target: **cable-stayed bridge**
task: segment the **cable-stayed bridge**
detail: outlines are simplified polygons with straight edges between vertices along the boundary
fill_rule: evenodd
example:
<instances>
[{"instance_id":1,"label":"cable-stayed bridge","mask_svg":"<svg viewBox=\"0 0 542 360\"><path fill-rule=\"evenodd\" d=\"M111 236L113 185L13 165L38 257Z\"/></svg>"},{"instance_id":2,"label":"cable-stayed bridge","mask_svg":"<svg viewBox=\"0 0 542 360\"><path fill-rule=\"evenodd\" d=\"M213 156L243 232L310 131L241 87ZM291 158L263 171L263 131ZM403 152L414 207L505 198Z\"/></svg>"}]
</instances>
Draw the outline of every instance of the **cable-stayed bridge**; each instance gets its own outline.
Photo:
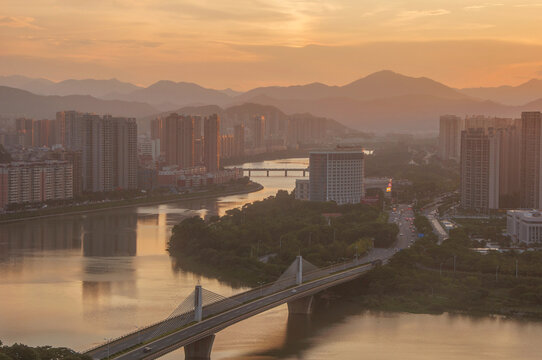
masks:
<instances>
[{"instance_id":1,"label":"cable-stayed bridge","mask_svg":"<svg viewBox=\"0 0 542 360\"><path fill-rule=\"evenodd\" d=\"M164 320L107 342L85 352L94 359L151 360L184 346L186 359L209 359L215 334L224 328L272 308L287 303L290 314L309 314L312 309L313 295L326 289L357 278L373 268L382 261L386 261L394 253L390 250L374 251L361 260L356 259L324 268L319 268L311 264L299 256L275 282L229 297L222 296L196 285L194 291L178 305L176 309Z\"/></svg>"}]
</instances>

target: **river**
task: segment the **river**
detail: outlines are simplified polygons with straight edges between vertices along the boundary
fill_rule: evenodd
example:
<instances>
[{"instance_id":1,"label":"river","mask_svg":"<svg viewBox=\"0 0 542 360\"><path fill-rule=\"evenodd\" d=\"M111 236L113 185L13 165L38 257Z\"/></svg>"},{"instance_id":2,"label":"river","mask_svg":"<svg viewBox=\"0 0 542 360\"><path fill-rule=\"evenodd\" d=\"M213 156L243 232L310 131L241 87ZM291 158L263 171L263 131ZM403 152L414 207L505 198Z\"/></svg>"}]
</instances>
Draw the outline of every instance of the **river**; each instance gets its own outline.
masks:
<instances>
[{"instance_id":1,"label":"river","mask_svg":"<svg viewBox=\"0 0 542 360\"><path fill-rule=\"evenodd\" d=\"M72 215L0 225L0 340L7 344L19 342L35 346L40 345L66 346L81 350L166 317L193 289L198 282L205 288L222 295L229 296L244 289L235 289L214 279L175 269L165 250L172 226L187 216L221 214L229 209L274 195L278 189L292 189L296 178L273 172L269 178L263 174L253 177L266 188L255 193L158 205L110 210L82 215ZM497 318L442 315L426 315L362 312L352 303L341 302L323 306L309 318L288 318L287 306L281 306L232 326L217 334L213 351L213 359L452 359L539 359L542 324ZM247 167L301 167L307 165L307 159L289 159L246 164ZM184 353L180 350L166 355L165 359L182 359Z\"/></svg>"}]
</instances>

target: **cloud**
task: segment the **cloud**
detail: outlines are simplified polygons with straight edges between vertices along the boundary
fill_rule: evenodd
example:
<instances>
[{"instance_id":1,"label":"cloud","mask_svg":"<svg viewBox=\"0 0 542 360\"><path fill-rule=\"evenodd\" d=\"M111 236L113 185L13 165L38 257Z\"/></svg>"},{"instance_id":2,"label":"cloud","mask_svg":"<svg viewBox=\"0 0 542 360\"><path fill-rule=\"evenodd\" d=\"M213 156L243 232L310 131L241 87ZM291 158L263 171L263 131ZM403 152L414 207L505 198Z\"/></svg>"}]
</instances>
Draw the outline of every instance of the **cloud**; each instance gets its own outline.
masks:
<instances>
[{"instance_id":1,"label":"cloud","mask_svg":"<svg viewBox=\"0 0 542 360\"><path fill-rule=\"evenodd\" d=\"M529 4L517 4L513 6L515 7L519 7L523 8L524 7L542 7L542 3L531 3Z\"/></svg>"},{"instance_id":2,"label":"cloud","mask_svg":"<svg viewBox=\"0 0 542 360\"><path fill-rule=\"evenodd\" d=\"M450 14L450 11L446 9L436 9L434 10L419 10L403 11L397 14L396 21L401 22L406 22L415 20L421 18L431 17L436 16L440 16Z\"/></svg>"},{"instance_id":3,"label":"cloud","mask_svg":"<svg viewBox=\"0 0 542 360\"><path fill-rule=\"evenodd\" d=\"M466 10L477 10L492 7L502 6L505 4L499 3L483 3L485 4L480 4L467 6L462 9Z\"/></svg>"},{"instance_id":4,"label":"cloud","mask_svg":"<svg viewBox=\"0 0 542 360\"><path fill-rule=\"evenodd\" d=\"M0 16L0 27L22 28L40 29L40 27L34 24L35 19L31 17L11 16Z\"/></svg>"}]
</instances>

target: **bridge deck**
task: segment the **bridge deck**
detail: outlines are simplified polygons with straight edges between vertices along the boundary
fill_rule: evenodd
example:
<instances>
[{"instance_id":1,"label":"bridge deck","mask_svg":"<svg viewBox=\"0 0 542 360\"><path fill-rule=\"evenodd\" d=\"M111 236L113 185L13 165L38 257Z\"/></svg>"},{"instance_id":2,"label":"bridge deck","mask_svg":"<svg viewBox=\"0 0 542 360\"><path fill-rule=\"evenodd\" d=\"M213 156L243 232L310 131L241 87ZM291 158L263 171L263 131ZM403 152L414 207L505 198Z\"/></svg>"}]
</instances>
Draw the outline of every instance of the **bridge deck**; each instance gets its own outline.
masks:
<instances>
[{"instance_id":1,"label":"bridge deck","mask_svg":"<svg viewBox=\"0 0 542 360\"><path fill-rule=\"evenodd\" d=\"M327 275L315 280L308 282L250 301L219 314L208 318L200 322L185 327L143 345L138 340L140 334L134 333L110 343L92 350L86 353L95 359L107 358L109 353L114 358L126 360L143 359L155 359L172 351L215 333L233 324L277 306L300 298L312 295L323 290L351 280L365 273L373 267L370 263L358 266L353 262L342 265L347 269L333 274ZM143 330L152 332L160 323ZM240 300L247 295L243 293L236 296ZM144 347L149 347L152 351L144 352ZM112 355L124 352L116 357ZM130 348L134 350L125 351Z\"/></svg>"}]
</instances>

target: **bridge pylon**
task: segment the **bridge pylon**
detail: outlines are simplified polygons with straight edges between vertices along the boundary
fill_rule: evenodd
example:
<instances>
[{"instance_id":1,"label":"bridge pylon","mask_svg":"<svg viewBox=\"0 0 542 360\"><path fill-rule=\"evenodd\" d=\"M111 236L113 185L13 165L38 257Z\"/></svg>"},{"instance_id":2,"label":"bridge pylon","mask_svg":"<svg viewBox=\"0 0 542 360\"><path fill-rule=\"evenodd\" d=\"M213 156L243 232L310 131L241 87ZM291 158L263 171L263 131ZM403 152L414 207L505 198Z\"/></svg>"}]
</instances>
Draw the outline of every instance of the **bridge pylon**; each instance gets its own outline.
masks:
<instances>
[{"instance_id":1,"label":"bridge pylon","mask_svg":"<svg viewBox=\"0 0 542 360\"><path fill-rule=\"evenodd\" d=\"M303 260L301 255L298 255L296 261L297 259L297 265L296 280L296 284L298 285L302 284L303 280Z\"/></svg>"},{"instance_id":2,"label":"bridge pylon","mask_svg":"<svg viewBox=\"0 0 542 360\"><path fill-rule=\"evenodd\" d=\"M199 340L188 345L184 346L185 360L210 360L211 356L212 348L213 342L214 344L215 335L213 334Z\"/></svg>"},{"instance_id":3,"label":"bridge pylon","mask_svg":"<svg viewBox=\"0 0 542 360\"><path fill-rule=\"evenodd\" d=\"M203 309L202 302L203 304L202 297L203 299L202 293L202 289L201 285L196 285L194 295L194 321L198 322L202 321L203 311L202 307Z\"/></svg>"},{"instance_id":4,"label":"bridge pylon","mask_svg":"<svg viewBox=\"0 0 542 360\"><path fill-rule=\"evenodd\" d=\"M312 313L314 296L310 294L310 296L303 297L289 302L287 303L288 307L289 315L308 315Z\"/></svg>"}]
</instances>

